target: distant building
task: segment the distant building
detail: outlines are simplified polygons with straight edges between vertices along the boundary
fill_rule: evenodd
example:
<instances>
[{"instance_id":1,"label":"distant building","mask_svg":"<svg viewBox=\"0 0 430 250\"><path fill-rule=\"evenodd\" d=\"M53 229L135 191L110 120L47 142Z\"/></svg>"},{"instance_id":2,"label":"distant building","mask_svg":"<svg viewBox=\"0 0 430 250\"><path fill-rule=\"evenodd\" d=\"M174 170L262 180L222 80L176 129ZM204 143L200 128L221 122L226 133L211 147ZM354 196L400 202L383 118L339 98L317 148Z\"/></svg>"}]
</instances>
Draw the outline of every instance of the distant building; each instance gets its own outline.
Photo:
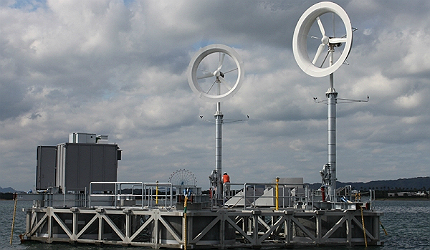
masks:
<instances>
[{"instance_id":1,"label":"distant building","mask_svg":"<svg viewBox=\"0 0 430 250\"><path fill-rule=\"evenodd\" d=\"M392 193L388 193L388 197L423 197L427 195L428 194L424 191L419 191L417 192L400 192Z\"/></svg>"}]
</instances>

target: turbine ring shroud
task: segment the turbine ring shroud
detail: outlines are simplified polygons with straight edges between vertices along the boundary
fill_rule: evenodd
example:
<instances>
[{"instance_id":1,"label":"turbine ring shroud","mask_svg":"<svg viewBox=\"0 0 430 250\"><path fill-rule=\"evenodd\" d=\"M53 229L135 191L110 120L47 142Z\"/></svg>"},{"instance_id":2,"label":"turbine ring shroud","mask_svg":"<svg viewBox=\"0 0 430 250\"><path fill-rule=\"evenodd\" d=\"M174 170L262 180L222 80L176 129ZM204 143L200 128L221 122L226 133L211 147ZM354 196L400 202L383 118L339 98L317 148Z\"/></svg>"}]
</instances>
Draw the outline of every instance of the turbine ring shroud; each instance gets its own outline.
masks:
<instances>
[{"instance_id":1,"label":"turbine ring shroud","mask_svg":"<svg viewBox=\"0 0 430 250\"><path fill-rule=\"evenodd\" d=\"M296 26L293 37L292 46L295 59L299 67L307 74L314 77L321 77L329 75L335 71L344 63L350 52L352 44L352 34L353 32L349 17L345 11L337 4L330 2L321 2L312 6L305 11L300 18ZM338 16L342 21L345 29L346 35L341 37L330 37L326 36L324 27L319 17L326 13L332 13ZM327 67L319 67L314 64L317 58L322 52L325 46L332 46L332 50L335 47L339 47L340 44L344 44L344 48L336 62ZM317 49L317 52L312 61L309 57L307 40L309 37L309 32L314 22L317 22L319 28L322 34L321 43Z\"/></svg>"},{"instance_id":2,"label":"turbine ring shroud","mask_svg":"<svg viewBox=\"0 0 430 250\"><path fill-rule=\"evenodd\" d=\"M220 102L228 99L238 91L243 81L244 76L243 63L238 53L232 48L228 46L220 44L212 44L201 49L194 55L189 64L187 73L188 77L188 82L190 87L194 93L198 94L200 98L210 101ZM205 73L199 77L198 75L199 67L206 58L215 53L219 53L219 59L218 63ZM214 80L209 90L204 88L201 84L201 81L206 79ZM233 79L230 84L226 81L226 76L235 71ZM227 54L227 59L231 64L231 68L225 69L226 60L224 60ZM221 90L222 85L226 90ZM212 89L216 83L216 87Z\"/></svg>"}]
</instances>

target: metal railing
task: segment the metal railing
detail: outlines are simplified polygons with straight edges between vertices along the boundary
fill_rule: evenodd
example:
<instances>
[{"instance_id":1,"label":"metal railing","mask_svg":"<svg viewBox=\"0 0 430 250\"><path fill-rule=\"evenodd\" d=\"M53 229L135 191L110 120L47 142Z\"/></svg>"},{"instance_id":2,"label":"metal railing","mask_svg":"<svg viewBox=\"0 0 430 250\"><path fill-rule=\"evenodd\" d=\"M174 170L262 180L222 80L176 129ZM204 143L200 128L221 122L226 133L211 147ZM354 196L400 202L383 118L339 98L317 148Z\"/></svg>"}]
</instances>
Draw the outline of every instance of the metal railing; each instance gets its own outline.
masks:
<instances>
[{"instance_id":1,"label":"metal railing","mask_svg":"<svg viewBox=\"0 0 430 250\"><path fill-rule=\"evenodd\" d=\"M347 187L338 190L342 196L339 196L340 201L332 202L322 202L321 190L310 190L308 184L262 183L226 183L223 187L224 190L222 200L216 200L216 197L209 195L205 196L201 194L201 189L194 186L176 186L169 183L165 183L153 182L149 183L139 182L91 182L88 190L86 189L85 193L76 193L68 192L67 194L53 193L48 193L33 195L35 201L34 206L39 207L109 207L118 208L127 207L154 208L156 207L169 209L183 202L183 196L182 192L185 190L193 190L192 201L196 203L200 203L200 207L208 207L217 208L222 207L250 209L260 208L279 209L286 209L290 208L307 210L322 209L354 209L356 205L366 205L368 209L373 209L373 201L375 197L375 190L370 190L364 195L368 197L368 201L364 201L359 197L357 201L357 194L352 192L351 187Z\"/></svg>"},{"instance_id":2,"label":"metal railing","mask_svg":"<svg viewBox=\"0 0 430 250\"><path fill-rule=\"evenodd\" d=\"M88 207L101 206L126 207L140 206L141 208L158 206L171 207L174 203L174 191L171 183L162 183L124 182L90 182L89 197ZM107 190L106 187L110 187Z\"/></svg>"},{"instance_id":3,"label":"metal railing","mask_svg":"<svg viewBox=\"0 0 430 250\"><path fill-rule=\"evenodd\" d=\"M305 208L313 206L313 200L309 190L308 185L298 184L278 184L278 186L274 183L225 183L225 188L230 191L224 193L224 200L223 205L230 207L243 207L243 209L251 209L257 207L275 207L278 203L277 207L282 209L289 208ZM234 189L234 187L239 187L241 188ZM277 187L278 192L275 192Z\"/></svg>"},{"instance_id":4,"label":"metal railing","mask_svg":"<svg viewBox=\"0 0 430 250\"><path fill-rule=\"evenodd\" d=\"M144 183L145 199L147 202L147 206L152 207L157 206L172 207L174 204L174 200L176 201L176 199L174 199L174 193L173 185L170 183L162 183L156 182L154 183Z\"/></svg>"}]
</instances>

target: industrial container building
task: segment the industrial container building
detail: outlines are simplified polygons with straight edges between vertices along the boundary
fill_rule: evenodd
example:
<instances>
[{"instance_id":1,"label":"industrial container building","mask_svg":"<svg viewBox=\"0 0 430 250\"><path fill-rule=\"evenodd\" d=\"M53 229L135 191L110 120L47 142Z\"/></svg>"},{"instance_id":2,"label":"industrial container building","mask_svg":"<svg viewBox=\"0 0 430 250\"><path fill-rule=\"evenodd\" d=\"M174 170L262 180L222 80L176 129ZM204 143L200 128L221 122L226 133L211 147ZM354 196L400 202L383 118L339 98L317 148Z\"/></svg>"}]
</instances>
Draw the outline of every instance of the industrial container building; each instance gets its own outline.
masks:
<instances>
[{"instance_id":1,"label":"industrial container building","mask_svg":"<svg viewBox=\"0 0 430 250\"><path fill-rule=\"evenodd\" d=\"M37 159L36 190L43 190L51 188L55 188L62 192L70 192L79 193L89 189L90 182L117 182L117 176L118 160L121 160L121 151L117 144L110 144L105 141L98 143L98 138L107 139L107 136L100 137L93 134L74 133L69 135L69 143L62 143L55 146L38 146Z\"/></svg>"},{"instance_id":2,"label":"industrial container building","mask_svg":"<svg viewBox=\"0 0 430 250\"><path fill-rule=\"evenodd\" d=\"M51 187L55 187L56 155L56 146L37 146L37 157L36 180L36 190L45 190Z\"/></svg>"}]
</instances>

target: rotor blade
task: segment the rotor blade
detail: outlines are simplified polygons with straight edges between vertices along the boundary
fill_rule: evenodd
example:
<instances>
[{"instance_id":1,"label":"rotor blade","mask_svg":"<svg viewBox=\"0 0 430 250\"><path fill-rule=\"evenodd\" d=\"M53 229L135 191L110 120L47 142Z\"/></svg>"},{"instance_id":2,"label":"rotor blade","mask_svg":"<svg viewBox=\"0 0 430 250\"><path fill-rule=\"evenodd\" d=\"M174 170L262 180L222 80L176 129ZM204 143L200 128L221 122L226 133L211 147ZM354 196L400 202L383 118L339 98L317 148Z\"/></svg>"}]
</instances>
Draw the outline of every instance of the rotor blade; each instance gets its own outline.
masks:
<instances>
[{"instance_id":1,"label":"rotor blade","mask_svg":"<svg viewBox=\"0 0 430 250\"><path fill-rule=\"evenodd\" d=\"M213 73L211 72L205 72L204 74L198 77L197 78L197 79L201 79L208 78L213 76Z\"/></svg>"},{"instance_id":2,"label":"rotor blade","mask_svg":"<svg viewBox=\"0 0 430 250\"><path fill-rule=\"evenodd\" d=\"M214 82L206 93L207 94L210 92L214 85L215 85L216 81L214 81Z\"/></svg>"},{"instance_id":3,"label":"rotor blade","mask_svg":"<svg viewBox=\"0 0 430 250\"><path fill-rule=\"evenodd\" d=\"M322 52L324 50L325 44L321 43L323 44L320 44L314 58L312 62L312 64L315 64Z\"/></svg>"},{"instance_id":4,"label":"rotor blade","mask_svg":"<svg viewBox=\"0 0 430 250\"><path fill-rule=\"evenodd\" d=\"M330 40L329 38L329 43L345 43L347 42L347 38L331 38Z\"/></svg>"},{"instance_id":5,"label":"rotor blade","mask_svg":"<svg viewBox=\"0 0 430 250\"><path fill-rule=\"evenodd\" d=\"M223 72L225 74L233 71L238 70L238 68L236 68Z\"/></svg>"},{"instance_id":6,"label":"rotor blade","mask_svg":"<svg viewBox=\"0 0 430 250\"><path fill-rule=\"evenodd\" d=\"M228 82L223 79L224 78L219 78L221 82L222 83L223 83L226 88L227 88L230 92L231 88L228 83Z\"/></svg>"},{"instance_id":7,"label":"rotor blade","mask_svg":"<svg viewBox=\"0 0 430 250\"><path fill-rule=\"evenodd\" d=\"M319 17L316 18L316 19L321 32L324 37L325 35L325 31L322 23Z\"/></svg>"},{"instance_id":8,"label":"rotor blade","mask_svg":"<svg viewBox=\"0 0 430 250\"><path fill-rule=\"evenodd\" d=\"M219 63L217 71L218 69L218 71L221 70L223 62L225 57L225 53L220 53L219 56Z\"/></svg>"},{"instance_id":9,"label":"rotor blade","mask_svg":"<svg viewBox=\"0 0 430 250\"><path fill-rule=\"evenodd\" d=\"M332 13L332 19L333 33L333 37L335 37L335 15L336 14Z\"/></svg>"},{"instance_id":10,"label":"rotor blade","mask_svg":"<svg viewBox=\"0 0 430 250\"><path fill-rule=\"evenodd\" d=\"M331 51L327 51L327 53L322 63L321 64L320 68L322 68L322 67L326 60L330 52Z\"/></svg>"}]
</instances>

